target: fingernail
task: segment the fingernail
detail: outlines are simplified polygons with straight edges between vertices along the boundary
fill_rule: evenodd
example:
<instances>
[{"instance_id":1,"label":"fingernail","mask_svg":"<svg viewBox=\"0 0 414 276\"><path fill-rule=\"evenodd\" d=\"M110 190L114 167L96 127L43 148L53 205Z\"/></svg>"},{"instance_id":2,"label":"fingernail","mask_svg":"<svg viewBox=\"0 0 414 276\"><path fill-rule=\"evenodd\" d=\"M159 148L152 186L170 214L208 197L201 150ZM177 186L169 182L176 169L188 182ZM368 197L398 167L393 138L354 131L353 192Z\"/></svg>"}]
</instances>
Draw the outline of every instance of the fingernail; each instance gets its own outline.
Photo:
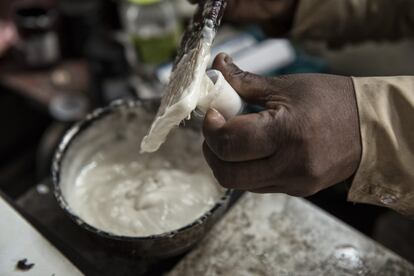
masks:
<instances>
[{"instance_id":1,"label":"fingernail","mask_svg":"<svg viewBox=\"0 0 414 276\"><path fill-rule=\"evenodd\" d=\"M224 120L224 116L216 109L210 107L206 114L207 116L208 117L214 120Z\"/></svg>"},{"instance_id":2,"label":"fingernail","mask_svg":"<svg viewBox=\"0 0 414 276\"><path fill-rule=\"evenodd\" d=\"M214 108L210 107L208 111L209 112L213 114L215 116L221 116L220 112Z\"/></svg>"},{"instance_id":3,"label":"fingernail","mask_svg":"<svg viewBox=\"0 0 414 276\"><path fill-rule=\"evenodd\" d=\"M209 108L204 121L205 127L206 125L208 129L217 129L224 125L226 121L222 115L215 109L213 108Z\"/></svg>"}]
</instances>

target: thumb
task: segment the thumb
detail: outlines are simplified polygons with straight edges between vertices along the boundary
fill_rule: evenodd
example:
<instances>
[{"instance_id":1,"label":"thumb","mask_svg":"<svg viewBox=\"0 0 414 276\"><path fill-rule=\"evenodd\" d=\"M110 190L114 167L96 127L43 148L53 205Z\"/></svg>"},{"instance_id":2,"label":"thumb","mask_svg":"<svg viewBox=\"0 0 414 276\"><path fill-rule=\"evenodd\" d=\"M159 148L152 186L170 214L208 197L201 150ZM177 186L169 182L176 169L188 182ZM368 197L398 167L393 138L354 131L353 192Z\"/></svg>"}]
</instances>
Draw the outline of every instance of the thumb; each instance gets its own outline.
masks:
<instances>
[{"instance_id":1,"label":"thumb","mask_svg":"<svg viewBox=\"0 0 414 276\"><path fill-rule=\"evenodd\" d=\"M220 71L223 75L226 80L247 103L261 105L263 106L267 101L267 97L270 91L268 88L270 82L268 78L247 72L242 70L234 64L232 58L224 53L219 53L221 54L217 55L213 63L213 68Z\"/></svg>"},{"instance_id":2,"label":"thumb","mask_svg":"<svg viewBox=\"0 0 414 276\"><path fill-rule=\"evenodd\" d=\"M225 118L216 110L211 108L207 111L205 118L204 117L203 130L203 134L208 137L210 133L214 133L218 131L226 122Z\"/></svg>"}]
</instances>

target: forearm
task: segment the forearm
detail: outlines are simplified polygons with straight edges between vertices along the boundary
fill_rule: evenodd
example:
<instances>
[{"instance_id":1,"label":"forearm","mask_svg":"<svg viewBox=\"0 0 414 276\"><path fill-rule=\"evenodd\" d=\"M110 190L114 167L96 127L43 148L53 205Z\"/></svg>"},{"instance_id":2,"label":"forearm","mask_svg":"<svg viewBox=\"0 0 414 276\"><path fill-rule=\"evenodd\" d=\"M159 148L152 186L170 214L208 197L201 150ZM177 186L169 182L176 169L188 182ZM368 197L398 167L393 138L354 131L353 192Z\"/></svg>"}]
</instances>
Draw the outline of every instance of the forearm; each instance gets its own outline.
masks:
<instances>
[{"instance_id":1,"label":"forearm","mask_svg":"<svg viewBox=\"0 0 414 276\"><path fill-rule=\"evenodd\" d=\"M356 93L360 122L362 145L362 157L361 162L353 181L349 196L349 201L361 202L384 206L391 208L410 217L414 218L414 76L408 77L359 78L353 78Z\"/></svg>"},{"instance_id":2,"label":"forearm","mask_svg":"<svg viewBox=\"0 0 414 276\"><path fill-rule=\"evenodd\" d=\"M366 40L395 40L407 37L411 38L414 37L414 1L410 0L360 0L356 1L346 0L301 0L298 6L291 34L293 38L303 40L319 40L328 42L331 46L339 46L349 42L360 42Z\"/></svg>"}]
</instances>

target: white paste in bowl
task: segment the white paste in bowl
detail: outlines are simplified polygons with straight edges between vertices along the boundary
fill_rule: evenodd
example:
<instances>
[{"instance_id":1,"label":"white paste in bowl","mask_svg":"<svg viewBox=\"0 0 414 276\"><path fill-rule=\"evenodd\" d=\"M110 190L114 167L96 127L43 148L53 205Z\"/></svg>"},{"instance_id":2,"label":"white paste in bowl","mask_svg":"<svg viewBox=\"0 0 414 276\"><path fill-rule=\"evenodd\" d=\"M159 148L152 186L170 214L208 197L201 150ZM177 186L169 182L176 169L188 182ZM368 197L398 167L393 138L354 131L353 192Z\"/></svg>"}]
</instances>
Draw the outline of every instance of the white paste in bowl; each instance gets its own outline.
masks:
<instances>
[{"instance_id":1,"label":"white paste in bowl","mask_svg":"<svg viewBox=\"0 0 414 276\"><path fill-rule=\"evenodd\" d=\"M115 136L109 139L107 134L103 143L96 141L100 135L95 134L84 140L84 144L96 145L97 150L86 147L85 153L73 152L77 169L68 170L67 182L64 179L63 191L71 209L83 220L99 229L118 235L129 236L146 236L164 233L175 230L190 224L198 219L215 205L224 194L224 190L219 186L205 163L201 151L202 136L191 130L179 129L175 131L162 149L154 154L139 154L139 141L144 135L146 128L142 125L138 127L136 123L132 126L127 126L130 131L121 140ZM109 127L108 131L112 132L115 127Z\"/></svg>"}]
</instances>

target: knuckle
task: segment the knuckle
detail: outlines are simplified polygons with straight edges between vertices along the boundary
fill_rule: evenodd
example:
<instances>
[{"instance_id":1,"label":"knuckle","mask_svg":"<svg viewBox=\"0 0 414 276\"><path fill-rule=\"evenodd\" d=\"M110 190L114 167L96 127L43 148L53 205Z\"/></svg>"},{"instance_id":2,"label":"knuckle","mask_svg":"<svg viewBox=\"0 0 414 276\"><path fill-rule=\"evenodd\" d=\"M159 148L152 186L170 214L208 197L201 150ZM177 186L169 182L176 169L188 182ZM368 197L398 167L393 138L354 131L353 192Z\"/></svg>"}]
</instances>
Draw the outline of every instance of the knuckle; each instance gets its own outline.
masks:
<instances>
[{"instance_id":1,"label":"knuckle","mask_svg":"<svg viewBox=\"0 0 414 276\"><path fill-rule=\"evenodd\" d=\"M311 186L315 186L319 185L322 181L324 173L324 170L322 170L321 166L320 166L316 164L311 164L307 166L306 165L305 174L305 175L309 185Z\"/></svg>"},{"instance_id":2,"label":"knuckle","mask_svg":"<svg viewBox=\"0 0 414 276\"><path fill-rule=\"evenodd\" d=\"M238 68L234 68L234 70L230 72L230 77L239 81L244 84L252 82L253 76L251 73L244 71Z\"/></svg>"},{"instance_id":3,"label":"knuckle","mask_svg":"<svg viewBox=\"0 0 414 276\"><path fill-rule=\"evenodd\" d=\"M322 166L314 165L308 165L305 170L304 177L305 175L304 182L306 182L302 184L301 193L302 193L301 197L307 197L313 195L319 191L318 187L321 187L323 184L325 171L320 167Z\"/></svg>"},{"instance_id":4,"label":"knuckle","mask_svg":"<svg viewBox=\"0 0 414 276\"><path fill-rule=\"evenodd\" d=\"M252 74L251 74L248 72L239 70L238 73L236 70L236 74L242 81L246 82L250 82L252 79Z\"/></svg>"},{"instance_id":5,"label":"knuckle","mask_svg":"<svg viewBox=\"0 0 414 276\"><path fill-rule=\"evenodd\" d=\"M319 158L317 153L315 150L311 150L312 147L308 145L304 145L303 155L302 153L303 159L302 174L308 185L312 187L319 186L323 181L325 174L326 176L327 170L324 161Z\"/></svg>"}]
</instances>

